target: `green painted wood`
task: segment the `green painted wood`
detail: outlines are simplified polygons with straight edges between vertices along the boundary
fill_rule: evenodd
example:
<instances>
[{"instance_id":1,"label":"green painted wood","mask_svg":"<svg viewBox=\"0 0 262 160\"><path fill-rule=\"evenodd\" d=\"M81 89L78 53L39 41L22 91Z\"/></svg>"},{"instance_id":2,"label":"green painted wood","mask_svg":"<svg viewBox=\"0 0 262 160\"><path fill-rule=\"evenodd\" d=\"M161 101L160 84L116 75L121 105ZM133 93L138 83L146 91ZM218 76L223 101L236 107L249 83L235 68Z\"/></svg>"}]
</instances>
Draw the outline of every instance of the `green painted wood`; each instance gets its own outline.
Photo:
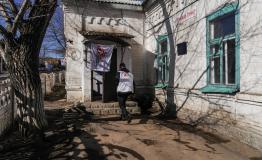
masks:
<instances>
[{"instance_id":1,"label":"green painted wood","mask_svg":"<svg viewBox=\"0 0 262 160\"><path fill-rule=\"evenodd\" d=\"M240 13L239 6L238 4L238 8L236 12L236 21L235 19L236 27L235 25L236 29L235 28L236 32L236 46L235 44L236 50L236 74L235 72L236 76L237 89L238 87L240 90Z\"/></svg>"},{"instance_id":2,"label":"green painted wood","mask_svg":"<svg viewBox=\"0 0 262 160\"><path fill-rule=\"evenodd\" d=\"M226 5L217 11L208 16L206 20L206 51L207 57L206 55L207 61L207 86L200 90L204 93L206 92L211 93L232 93L236 90L239 90L240 86L240 22L239 7L238 3L231 3L227 5ZM222 84L223 78L223 41L234 39L235 37L236 41L236 50L235 48L236 54L236 71L235 75L236 79L236 84L232 86L233 85L228 85ZM227 36L214 39L211 40L210 33L210 22L224 15L233 12L235 13L235 33ZM214 53L209 48L213 45L219 45L219 52L220 60L220 80L221 84L216 84L214 88L214 84L211 84L210 63L212 57Z\"/></svg>"},{"instance_id":3,"label":"green painted wood","mask_svg":"<svg viewBox=\"0 0 262 160\"><path fill-rule=\"evenodd\" d=\"M203 88L202 88L199 90L203 93L220 93L229 94L236 93L238 90L239 89L235 86L222 86L218 85L220 86L210 85L208 86L207 86Z\"/></svg>"},{"instance_id":4,"label":"green painted wood","mask_svg":"<svg viewBox=\"0 0 262 160\"><path fill-rule=\"evenodd\" d=\"M210 15L207 17L208 21L211 21L219 17L234 11L238 9L238 4L237 2L233 2L233 3L228 4L223 7Z\"/></svg>"},{"instance_id":5,"label":"green painted wood","mask_svg":"<svg viewBox=\"0 0 262 160\"><path fill-rule=\"evenodd\" d=\"M169 85L166 83L158 83L158 84L153 87L155 88L165 88Z\"/></svg>"},{"instance_id":6,"label":"green painted wood","mask_svg":"<svg viewBox=\"0 0 262 160\"><path fill-rule=\"evenodd\" d=\"M163 63L163 58L166 57L166 66L169 66L170 61L169 63L170 57L169 59L170 53L170 49L168 43L169 45L168 36L169 35L165 34L163 35L159 35L156 40L157 42L157 58L158 64L162 65L164 62ZM167 52L162 54L161 53L160 49L161 51L160 43L165 40L167 40ZM169 75L168 69L165 69L165 78L166 76L165 80L167 80L163 83L168 83ZM163 78L163 71L160 71L160 69L158 69L159 74L158 75L158 80L162 80ZM161 83L163 82L158 82Z\"/></svg>"}]
</instances>

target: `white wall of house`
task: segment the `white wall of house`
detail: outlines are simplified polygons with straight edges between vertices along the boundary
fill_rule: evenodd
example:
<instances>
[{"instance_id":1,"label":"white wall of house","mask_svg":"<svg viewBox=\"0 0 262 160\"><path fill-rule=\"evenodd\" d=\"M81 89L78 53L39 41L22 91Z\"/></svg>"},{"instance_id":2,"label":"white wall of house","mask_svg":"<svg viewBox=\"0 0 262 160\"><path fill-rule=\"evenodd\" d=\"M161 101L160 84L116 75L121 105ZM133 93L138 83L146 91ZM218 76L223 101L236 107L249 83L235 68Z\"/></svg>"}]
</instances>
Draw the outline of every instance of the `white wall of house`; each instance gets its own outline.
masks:
<instances>
[{"instance_id":1,"label":"white wall of house","mask_svg":"<svg viewBox=\"0 0 262 160\"><path fill-rule=\"evenodd\" d=\"M103 3L80 0L77 1L63 0L65 35L68 41L66 58L67 62L66 81L67 99L70 101L87 101L91 100L91 72L88 60L90 63L90 50L83 44L88 40L80 33L91 31L113 33L126 33L135 37L132 39L122 39L128 42L132 46L125 49L124 61L131 71L133 72L137 85L144 85L144 72L143 68L145 57L143 46L144 40L143 36L144 32L144 14L141 6L107 3ZM120 63L121 55L120 45L115 43L118 49L118 64Z\"/></svg>"},{"instance_id":2,"label":"white wall of house","mask_svg":"<svg viewBox=\"0 0 262 160\"><path fill-rule=\"evenodd\" d=\"M262 3L257 1L239 0L240 30L240 91L235 94L204 94L199 90L207 85L207 77L206 70L207 66L206 41L206 17L230 1L228 0L211 1L199 0L188 6L180 0L176 1L171 6L167 0L165 5L169 13L170 19L163 16L163 6L158 0L155 5L147 6L145 28L146 32L145 49L152 53L157 53L156 40L157 36L163 34L171 34L166 29L166 25L164 19L170 20L174 36L175 45L184 41L188 42L187 55L176 56L176 60L169 63L175 63L174 88L175 86L175 102L178 107L183 107L179 114L189 118L192 122L196 122L200 121L207 126L217 130L221 133L229 135L255 147L262 149L262 104L262 85L261 81L262 73L261 69L262 61L262 33L262 14ZM152 59L146 64L153 64ZM160 90L156 90L157 93L161 94ZM150 77L154 77L152 72Z\"/></svg>"},{"instance_id":3,"label":"white wall of house","mask_svg":"<svg viewBox=\"0 0 262 160\"><path fill-rule=\"evenodd\" d=\"M149 0L145 7L145 13L142 11L141 6L135 6L105 3L100 3L79 0L77 4L74 1L64 0L65 22L65 33L68 41L67 58L66 85L68 100L87 101L91 99L91 73L89 63L85 63L90 60L90 56L89 51L84 44L85 39L81 32L84 31L91 31L115 33L126 33L136 37L132 39L124 39L131 44L131 48L126 49L124 61L128 65L135 76L135 80L138 86L149 86L154 84L156 77L153 67L157 48L156 38L160 35L167 34L173 34L174 45L184 42L188 42L187 50L187 54L178 56L176 53L175 60L169 63L175 63L174 88L175 94L174 98L178 108L183 107L178 114L183 117L187 117L193 122L198 122L218 131L221 133L229 135L255 147L262 149L262 135L260 134L262 130L262 83L260 82L262 77L261 65L262 57L261 50L262 52L262 19L262 3L257 1L239 0L240 20L240 86L239 91L235 94L204 94L199 90L207 85L207 75L206 71L207 67L206 26L206 17L225 5L229 2L238 2L235 0L222 0L210 1L200 0L196 1L192 0L187 1L179 0L173 1L169 0L163 1L159 1ZM156 94L161 96L161 90L156 89ZM120 55L118 55L118 65L120 62ZM116 44L119 53L120 46Z\"/></svg>"}]
</instances>

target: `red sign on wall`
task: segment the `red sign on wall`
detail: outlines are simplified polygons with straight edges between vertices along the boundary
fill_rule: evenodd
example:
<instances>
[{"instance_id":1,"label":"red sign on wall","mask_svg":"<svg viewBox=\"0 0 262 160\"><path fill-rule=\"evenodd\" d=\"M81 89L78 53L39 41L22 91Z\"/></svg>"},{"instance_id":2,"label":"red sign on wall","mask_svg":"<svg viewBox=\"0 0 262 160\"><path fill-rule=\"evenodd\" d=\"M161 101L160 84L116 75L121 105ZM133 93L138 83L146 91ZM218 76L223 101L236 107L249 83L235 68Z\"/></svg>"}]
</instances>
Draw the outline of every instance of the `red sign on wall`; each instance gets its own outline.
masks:
<instances>
[{"instance_id":1,"label":"red sign on wall","mask_svg":"<svg viewBox=\"0 0 262 160\"><path fill-rule=\"evenodd\" d=\"M182 23L196 16L196 9L192 9L194 10L187 11L185 12L180 16L176 19L178 23Z\"/></svg>"}]
</instances>

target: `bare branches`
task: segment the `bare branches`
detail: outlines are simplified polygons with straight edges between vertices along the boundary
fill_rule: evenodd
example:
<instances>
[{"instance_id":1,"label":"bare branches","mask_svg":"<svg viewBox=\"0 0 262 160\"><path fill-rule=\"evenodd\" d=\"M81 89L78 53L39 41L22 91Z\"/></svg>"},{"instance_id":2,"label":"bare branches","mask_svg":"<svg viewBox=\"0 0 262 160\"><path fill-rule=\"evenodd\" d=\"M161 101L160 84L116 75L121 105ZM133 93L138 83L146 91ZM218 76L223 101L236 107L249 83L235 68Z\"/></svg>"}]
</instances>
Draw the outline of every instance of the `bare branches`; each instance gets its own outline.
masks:
<instances>
[{"instance_id":1,"label":"bare branches","mask_svg":"<svg viewBox=\"0 0 262 160\"><path fill-rule=\"evenodd\" d=\"M18 10L13 0L8 0L8 2L10 5L11 10L12 10L14 15L17 15L18 14Z\"/></svg>"},{"instance_id":2,"label":"bare branches","mask_svg":"<svg viewBox=\"0 0 262 160\"><path fill-rule=\"evenodd\" d=\"M15 18L11 31L11 33L15 34L17 29L18 24L20 19L23 17L28 5L29 5L30 1L28 0L24 0L24 1L18 13Z\"/></svg>"},{"instance_id":3,"label":"bare branches","mask_svg":"<svg viewBox=\"0 0 262 160\"><path fill-rule=\"evenodd\" d=\"M0 2L0 10L2 14L2 15L4 18L7 24L10 26L12 25L12 21L10 16L7 11L7 9L2 2L1 4Z\"/></svg>"},{"instance_id":4,"label":"bare branches","mask_svg":"<svg viewBox=\"0 0 262 160\"><path fill-rule=\"evenodd\" d=\"M3 36L5 38L9 37L8 36L8 30L7 32L6 28L4 28L1 24L0 27L0 32Z\"/></svg>"},{"instance_id":5,"label":"bare branches","mask_svg":"<svg viewBox=\"0 0 262 160\"><path fill-rule=\"evenodd\" d=\"M57 5L57 0L35 0L34 3L30 0L22 0L19 2L15 0L6 0L4 1L0 1L0 18L5 20L5 22L2 21L0 28L0 38L9 43L9 42L15 44L26 37L30 35L29 39L37 39L34 41L35 49L40 48L48 25Z\"/></svg>"}]
</instances>

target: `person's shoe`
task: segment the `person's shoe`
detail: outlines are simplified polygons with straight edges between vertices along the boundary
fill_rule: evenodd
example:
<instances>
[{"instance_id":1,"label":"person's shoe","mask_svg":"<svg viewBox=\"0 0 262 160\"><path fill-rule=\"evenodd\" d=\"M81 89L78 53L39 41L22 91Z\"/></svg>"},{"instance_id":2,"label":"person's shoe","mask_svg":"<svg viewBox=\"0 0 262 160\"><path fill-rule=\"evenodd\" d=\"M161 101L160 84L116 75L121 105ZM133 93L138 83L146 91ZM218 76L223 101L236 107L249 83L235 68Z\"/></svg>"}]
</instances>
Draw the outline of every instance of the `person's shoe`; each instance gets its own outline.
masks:
<instances>
[{"instance_id":1,"label":"person's shoe","mask_svg":"<svg viewBox=\"0 0 262 160\"><path fill-rule=\"evenodd\" d=\"M127 116L121 115L121 118L119 118L123 121L127 120Z\"/></svg>"},{"instance_id":2,"label":"person's shoe","mask_svg":"<svg viewBox=\"0 0 262 160\"><path fill-rule=\"evenodd\" d=\"M127 120L128 124L131 123L132 119L132 116L130 114L127 116Z\"/></svg>"}]
</instances>

